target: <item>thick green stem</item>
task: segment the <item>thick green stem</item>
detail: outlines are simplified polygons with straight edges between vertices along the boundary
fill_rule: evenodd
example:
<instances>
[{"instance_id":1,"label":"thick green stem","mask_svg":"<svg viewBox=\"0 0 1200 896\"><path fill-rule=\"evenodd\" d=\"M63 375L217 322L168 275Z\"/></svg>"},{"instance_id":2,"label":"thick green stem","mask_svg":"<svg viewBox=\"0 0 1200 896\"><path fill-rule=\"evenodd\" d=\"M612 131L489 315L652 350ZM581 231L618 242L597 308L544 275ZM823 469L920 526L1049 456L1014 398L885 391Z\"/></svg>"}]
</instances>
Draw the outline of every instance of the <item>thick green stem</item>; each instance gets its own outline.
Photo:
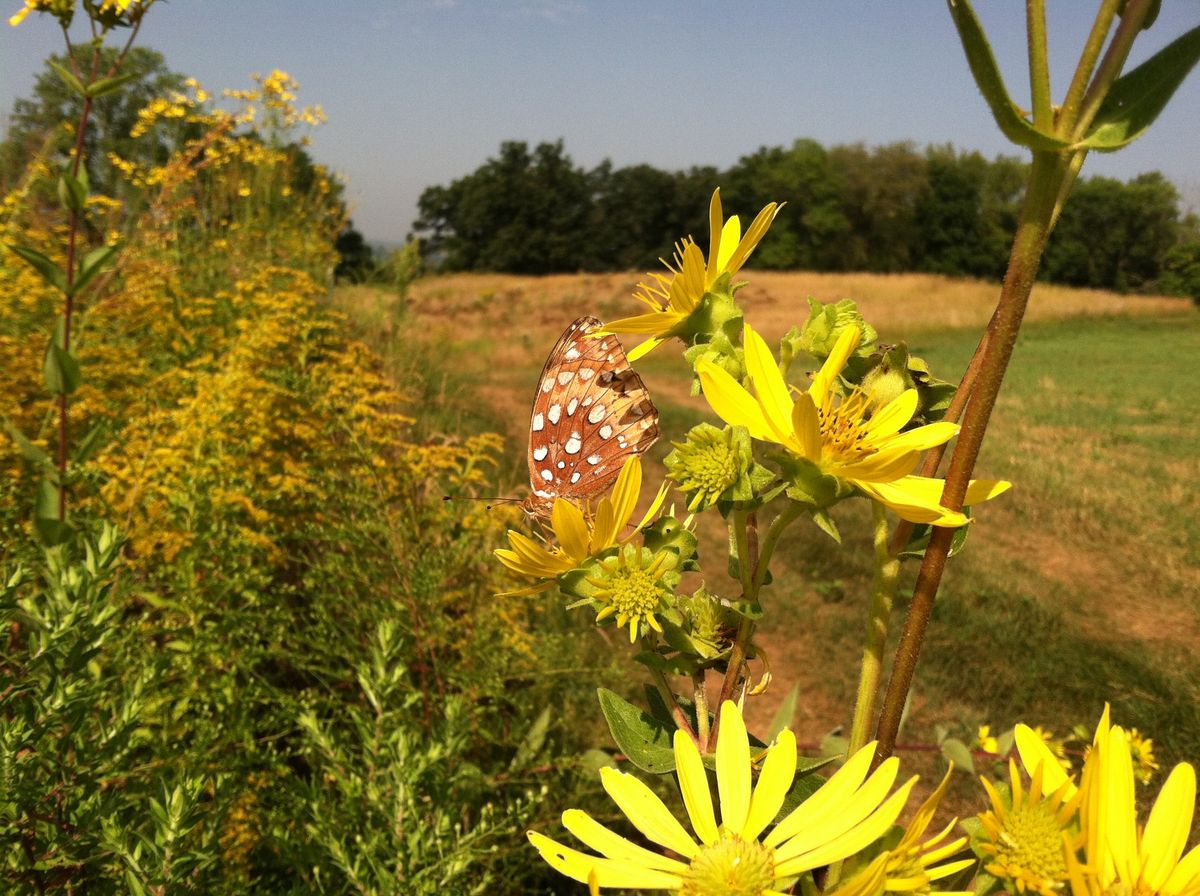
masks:
<instances>
[{"instance_id":1,"label":"thick green stem","mask_svg":"<svg viewBox=\"0 0 1200 896\"><path fill-rule=\"evenodd\" d=\"M734 511L730 518L731 540L736 546L739 578L743 592L742 599L752 604L758 601L758 593L755 582L759 580L759 549L757 533L757 516L755 512ZM741 678L755 625L754 620L744 615L732 646L716 707L717 711L713 722L710 740L715 744L719 733L720 709L726 701L731 700Z\"/></svg>"},{"instance_id":2,"label":"thick green stem","mask_svg":"<svg viewBox=\"0 0 1200 896\"><path fill-rule=\"evenodd\" d=\"M682 707L681 707L675 694L670 687L664 675L660 670L650 667L651 676L677 727L688 734L698 744L698 737ZM654 646L653 642L643 641L644 645L648 650L652 650Z\"/></svg>"},{"instance_id":3,"label":"thick green stem","mask_svg":"<svg viewBox=\"0 0 1200 896\"><path fill-rule=\"evenodd\" d=\"M1110 88L1121 73L1129 53L1154 0L1129 0L1125 7L1119 24L1110 44L1083 99L1078 117L1075 121L1065 120L1064 125L1072 126L1072 134L1075 140L1083 139Z\"/></svg>"},{"instance_id":4,"label":"thick green stem","mask_svg":"<svg viewBox=\"0 0 1200 896\"><path fill-rule=\"evenodd\" d=\"M941 503L949 509L960 509L1013 351L1059 199L1061 185L1071 166L1070 154L1035 152L1028 190L994 320L994 329L979 369L948 470ZM884 701L877 731L876 765L892 753L921 648L955 529L935 527L919 572Z\"/></svg>"},{"instance_id":5,"label":"thick green stem","mask_svg":"<svg viewBox=\"0 0 1200 896\"><path fill-rule=\"evenodd\" d=\"M785 510L775 517L768 529L767 535L763 541L761 552L757 562L752 587L756 600L765 581L769 568L769 564L780 538L787 527L802 514L802 506L796 502L790 502Z\"/></svg>"},{"instance_id":6,"label":"thick green stem","mask_svg":"<svg viewBox=\"0 0 1200 896\"><path fill-rule=\"evenodd\" d=\"M872 502L874 523L874 547L875 571L868 622L864 644L862 666L849 743L849 755L853 755L867 743L880 682L887 636L900 569L900 560L890 549L886 509L879 502Z\"/></svg>"}]
</instances>

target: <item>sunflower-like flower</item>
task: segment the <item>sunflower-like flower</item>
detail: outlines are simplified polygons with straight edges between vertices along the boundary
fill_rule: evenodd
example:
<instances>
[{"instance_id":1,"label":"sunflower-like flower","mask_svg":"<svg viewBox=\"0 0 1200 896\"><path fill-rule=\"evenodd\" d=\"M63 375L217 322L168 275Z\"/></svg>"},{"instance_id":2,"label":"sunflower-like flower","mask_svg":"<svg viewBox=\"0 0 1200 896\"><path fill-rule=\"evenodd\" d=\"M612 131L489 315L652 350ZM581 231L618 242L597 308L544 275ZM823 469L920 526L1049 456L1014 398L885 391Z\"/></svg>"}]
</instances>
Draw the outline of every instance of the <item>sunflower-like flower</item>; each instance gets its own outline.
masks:
<instances>
[{"instance_id":1,"label":"sunflower-like flower","mask_svg":"<svg viewBox=\"0 0 1200 896\"><path fill-rule=\"evenodd\" d=\"M717 364L702 359L695 366L704 394L715 412L729 424L745 427L753 438L782 445L787 451L812 465L819 471L889 507L905 520L947 527L964 525L966 516L941 505L942 480L912 475L923 451L946 442L958 432L957 424L938 422L899 432L912 418L918 403L918 392L911 388L879 408L858 388L842 400L836 387L839 374L861 339L857 327L845 330L808 389L793 396L764 339L747 324L744 333L746 365L753 394ZM994 497L1011 487L1009 482L989 480L971 481L964 502L970 506Z\"/></svg>"},{"instance_id":2,"label":"sunflower-like flower","mask_svg":"<svg viewBox=\"0 0 1200 896\"><path fill-rule=\"evenodd\" d=\"M772 202L761 210L743 237L739 216L733 216L724 222L719 188L713 192L709 210L710 242L707 264L702 251L690 236L676 244L673 265L663 261L671 275L652 273L652 283L639 283L635 296L652 310L648 313L615 321L595 333L624 333L643 334L652 337L627 353L630 362L640 358L669 338L691 335L687 322L700 306L703 298L721 276L735 274L744 264L770 227L781 206Z\"/></svg>"},{"instance_id":3,"label":"sunflower-like flower","mask_svg":"<svg viewBox=\"0 0 1200 896\"><path fill-rule=\"evenodd\" d=\"M1011 795L1006 800L986 778L980 778L991 801L991 809L981 815L982 834L976 848L985 856L984 868L989 874L1014 884L1018 892L1058 896L1070 877L1069 860L1084 843L1075 825L1081 796L1056 763L1039 761L1027 791L1023 787L1021 774L1015 761L1009 760Z\"/></svg>"},{"instance_id":4,"label":"sunflower-like flower","mask_svg":"<svg viewBox=\"0 0 1200 896\"><path fill-rule=\"evenodd\" d=\"M663 629L656 616L673 603L674 587L679 578L675 569L678 556L670 551L657 552L626 544L613 556L600 561L595 574L586 577L586 582L596 589L589 596L589 600L603 605L595 617L598 623L614 616L618 627L628 625L631 643L636 641L640 631L650 628L661 633Z\"/></svg>"},{"instance_id":5,"label":"sunflower-like flower","mask_svg":"<svg viewBox=\"0 0 1200 896\"><path fill-rule=\"evenodd\" d=\"M968 896L965 892L933 890L934 882L951 876L974 864L975 859L970 857L950 861L946 860L963 851L969 839L964 836L948 840L958 820L953 819L935 835L925 839L925 834L946 791L953 771L953 766L944 777L938 788L927 798L908 825L897 845L881 854L864 869L838 886L830 896L876 896L885 891L925 896L935 892L951 896Z\"/></svg>"},{"instance_id":6,"label":"sunflower-like flower","mask_svg":"<svg viewBox=\"0 0 1200 896\"><path fill-rule=\"evenodd\" d=\"M1071 884L1074 896L1101 896L1112 892L1137 896L1195 896L1200 893L1200 845L1184 853L1196 805L1196 776L1193 766L1185 762L1175 766L1162 788L1143 827L1138 822L1129 734L1120 727L1110 725L1108 707L1101 716L1084 768L1081 786L1083 833L1087 843L1083 863L1072 862Z\"/></svg>"},{"instance_id":7,"label":"sunflower-like flower","mask_svg":"<svg viewBox=\"0 0 1200 896\"><path fill-rule=\"evenodd\" d=\"M560 574L579 567L608 548L628 542L654 517L666 497L666 485L661 489L640 523L626 536L620 537L633 514L641 491L642 477L640 458L634 454L624 464L609 496L600 499L594 511L589 507L581 507L561 497L553 503L549 524L555 541L547 545L514 530L507 531L510 549L497 549L494 554L505 566L520 575L537 579L537 584L507 593L503 596L529 595L551 588Z\"/></svg>"},{"instance_id":8,"label":"sunflower-like flower","mask_svg":"<svg viewBox=\"0 0 1200 896\"><path fill-rule=\"evenodd\" d=\"M868 776L875 745L866 745L814 793L764 835L781 808L795 777L797 756L795 736L786 728L767 751L757 785L752 787L752 760L747 732L739 710L732 702L722 704L716 756L716 773L720 818L718 822L701 754L689 736L676 731L674 742L676 771L683 800L695 837L680 823L652 790L637 778L607 767L600 770L603 786L632 824L651 842L680 856L668 857L624 838L579 809L566 810L561 818L565 827L599 856L575 850L534 831L527 834L544 859L561 873L585 884L593 874L597 887L679 891L690 896L780 896L805 872L857 854L886 834L898 816L916 779L911 779L888 797L899 767L896 758L889 758Z\"/></svg>"}]
</instances>

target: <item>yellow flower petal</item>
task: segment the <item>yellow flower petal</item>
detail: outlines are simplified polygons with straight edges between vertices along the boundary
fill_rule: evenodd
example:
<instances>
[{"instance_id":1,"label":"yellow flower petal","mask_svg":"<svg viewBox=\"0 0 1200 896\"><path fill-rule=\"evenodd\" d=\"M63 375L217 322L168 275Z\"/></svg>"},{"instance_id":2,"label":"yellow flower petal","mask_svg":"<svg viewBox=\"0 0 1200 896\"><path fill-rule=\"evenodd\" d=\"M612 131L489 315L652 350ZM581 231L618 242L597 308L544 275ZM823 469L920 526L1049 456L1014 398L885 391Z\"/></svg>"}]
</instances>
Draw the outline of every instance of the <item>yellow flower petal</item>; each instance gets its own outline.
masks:
<instances>
[{"instance_id":1,"label":"yellow flower petal","mask_svg":"<svg viewBox=\"0 0 1200 896\"><path fill-rule=\"evenodd\" d=\"M1105 777L1103 788L1107 804L1108 820L1106 837L1113 865L1120 880L1131 884L1138 878L1138 850L1133 772L1127 737L1121 727L1113 726L1108 733L1107 744L1100 745L1104 752L1100 766Z\"/></svg>"},{"instance_id":2,"label":"yellow flower petal","mask_svg":"<svg viewBox=\"0 0 1200 896\"><path fill-rule=\"evenodd\" d=\"M720 709L720 726L716 751L716 769L722 824L728 831L739 831L745 826L751 797L751 765L748 735L740 713L734 703L726 701Z\"/></svg>"},{"instance_id":3,"label":"yellow flower petal","mask_svg":"<svg viewBox=\"0 0 1200 896\"><path fill-rule=\"evenodd\" d=\"M797 762L796 736L788 729L784 729L778 736L774 745L769 749L753 794L747 819L740 836L745 840L755 840L775 817L781 808L794 779Z\"/></svg>"},{"instance_id":4,"label":"yellow flower petal","mask_svg":"<svg viewBox=\"0 0 1200 896\"><path fill-rule=\"evenodd\" d=\"M589 530L582 511L570 501L559 497L554 502L551 513L551 524L559 544L568 556L580 563L584 562L589 555Z\"/></svg>"},{"instance_id":5,"label":"yellow flower petal","mask_svg":"<svg viewBox=\"0 0 1200 896\"><path fill-rule=\"evenodd\" d=\"M710 242L708 256L710 268L715 266L720 254L723 231L723 213L719 187L714 190L710 200L709 217L709 224ZM712 281L708 281L705 286L711 285Z\"/></svg>"},{"instance_id":6,"label":"yellow flower petal","mask_svg":"<svg viewBox=\"0 0 1200 896\"><path fill-rule=\"evenodd\" d=\"M892 436L899 432L902 427L910 421L918 406L919 396L916 389L908 389L874 413L865 426L866 431L875 437Z\"/></svg>"},{"instance_id":7,"label":"yellow flower petal","mask_svg":"<svg viewBox=\"0 0 1200 896\"><path fill-rule=\"evenodd\" d=\"M821 456L821 442L819 414L811 396L806 392L800 394L794 403L792 419L793 429L801 456L814 463L819 463Z\"/></svg>"},{"instance_id":8,"label":"yellow flower petal","mask_svg":"<svg viewBox=\"0 0 1200 896\"><path fill-rule=\"evenodd\" d=\"M569 809L562 814L562 824L588 847L611 859L630 863L646 868L669 872L677 875L687 872L687 865L678 861L646 849L633 843L596 821L587 813L578 809Z\"/></svg>"},{"instance_id":9,"label":"yellow flower petal","mask_svg":"<svg viewBox=\"0 0 1200 896\"><path fill-rule=\"evenodd\" d=\"M633 776L605 767L600 770L602 784L610 796L635 827L650 840L690 859L698 852L698 846L661 801L643 782Z\"/></svg>"},{"instance_id":10,"label":"yellow flower petal","mask_svg":"<svg viewBox=\"0 0 1200 896\"><path fill-rule=\"evenodd\" d=\"M1011 489L1011 482L1000 480L992 480L983 479L973 480L969 485L964 500L965 506L973 506L991 499Z\"/></svg>"},{"instance_id":11,"label":"yellow flower petal","mask_svg":"<svg viewBox=\"0 0 1200 896\"><path fill-rule=\"evenodd\" d=\"M787 442L792 429L793 403L786 383L765 340L746 323L744 329L745 361L751 384L764 417L775 434L774 441L783 445Z\"/></svg>"},{"instance_id":12,"label":"yellow flower petal","mask_svg":"<svg viewBox=\"0 0 1200 896\"><path fill-rule=\"evenodd\" d=\"M710 267L709 276L707 285L711 286L720 275L726 272L728 263L734 254L741 240L741 230L739 217L735 215L729 218L721 229L718 252L715 256L710 253L709 259Z\"/></svg>"},{"instance_id":13,"label":"yellow flower petal","mask_svg":"<svg viewBox=\"0 0 1200 896\"><path fill-rule=\"evenodd\" d=\"M833 384L861 339L861 333L857 327L847 327L840 335L834 348L814 378L808 392L817 406L821 407Z\"/></svg>"},{"instance_id":14,"label":"yellow flower petal","mask_svg":"<svg viewBox=\"0 0 1200 896\"><path fill-rule=\"evenodd\" d=\"M1072 799L1078 790L1044 740L1028 726L1022 723L1017 725L1014 732L1014 737L1019 756L1026 771L1031 777L1041 766L1043 786L1048 793L1055 793L1064 783L1069 785L1065 793L1066 799Z\"/></svg>"},{"instance_id":15,"label":"yellow flower petal","mask_svg":"<svg viewBox=\"0 0 1200 896\"><path fill-rule=\"evenodd\" d=\"M699 751L689 735L677 729L674 735L674 751L676 762L676 771L684 804L694 829L704 844L709 845L716 843L720 836L714 812L708 780Z\"/></svg>"},{"instance_id":16,"label":"yellow flower petal","mask_svg":"<svg viewBox=\"0 0 1200 896\"><path fill-rule=\"evenodd\" d=\"M701 360L695 365L704 395L717 415L732 425L745 427L753 438L768 441L777 441L773 428L769 426L757 401L731 376L724 370L708 360Z\"/></svg>"},{"instance_id":17,"label":"yellow flower petal","mask_svg":"<svg viewBox=\"0 0 1200 896\"><path fill-rule=\"evenodd\" d=\"M1150 814L1142 835L1141 850L1142 863L1141 874L1142 881L1151 892L1159 892L1182 856L1190 829L1196 798L1196 777L1192 765L1181 763L1174 768L1163 786Z\"/></svg>"},{"instance_id":18,"label":"yellow flower petal","mask_svg":"<svg viewBox=\"0 0 1200 896\"><path fill-rule=\"evenodd\" d=\"M658 870L641 867L625 862L591 856L565 846L537 832L530 831L526 834L533 845L547 862L560 873L582 883L587 883L590 874L594 874L599 885L612 888L678 889L681 883L680 877Z\"/></svg>"},{"instance_id":19,"label":"yellow flower petal","mask_svg":"<svg viewBox=\"0 0 1200 896\"><path fill-rule=\"evenodd\" d=\"M874 755L875 742L871 742L856 753L810 797L783 819L764 839L765 845L773 847L819 821L824 815L832 812L862 785ZM885 763L880 768L889 767L894 777L898 763Z\"/></svg>"},{"instance_id":20,"label":"yellow flower petal","mask_svg":"<svg viewBox=\"0 0 1200 896\"><path fill-rule=\"evenodd\" d=\"M769 203L757 215L745 235L739 241L736 249L723 265L722 270L731 273L737 273L766 233L778 213L783 208L782 204Z\"/></svg>"},{"instance_id":21,"label":"yellow flower petal","mask_svg":"<svg viewBox=\"0 0 1200 896\"><path fill-rule=\"evenodd\" d=\"M627 354L627 360L631 362L638 360L662 344L666 340L659 338L651 338L643 342L631 350Z\"/></svg>"},{"instance_id":22,"label":"yellow flower petal","mask_svg":"<svg viewBox=\"0 0 1200 896\"><path fill-rule=\"evenodd\" d=\"M894 511L903 519L916 523L928 523L944 527L954 527L966 524L966 517L961 513L947 509L939 503L943 486L943 481L919 476L907 476L892 482L873 482L861 481L856 483L866 492Z\"/></svg>"},{"instance_id":23,"label":"yellow flower petal","mask_svg":"<svg viewBox=\"0 0 1200 896\"><path fill-rule=\"evenodd\" d=\"M617 320L607 324L602 328L593 332L593 338L610 333L626 333L656 335L672 328L684 318L675 311L658 311Z\"/></svg>"}]
</instances>

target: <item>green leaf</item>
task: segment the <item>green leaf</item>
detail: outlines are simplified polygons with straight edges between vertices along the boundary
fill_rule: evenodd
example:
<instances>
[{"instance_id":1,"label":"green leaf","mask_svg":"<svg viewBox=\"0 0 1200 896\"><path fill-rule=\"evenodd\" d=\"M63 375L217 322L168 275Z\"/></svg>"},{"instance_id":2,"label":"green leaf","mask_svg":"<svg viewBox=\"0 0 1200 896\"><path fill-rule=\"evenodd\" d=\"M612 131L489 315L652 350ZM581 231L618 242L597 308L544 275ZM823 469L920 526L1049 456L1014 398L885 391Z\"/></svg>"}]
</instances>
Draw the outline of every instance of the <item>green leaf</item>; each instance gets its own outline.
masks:
<instances>
[{"instance_id":1,"label":"green leaf","mask_svg":"<svg viewBox=\"0 0 1200 896\"><path fill-rule=\"evenodd\" d=\"M59 178L57 184L58 197L64 208L70 211L83 211L88 197L88 187L79 179L68 173L62 173Z\"/></svg>"},{"instance_id":2,"label":"green leaf","mask_svg":"<svg viewBox=\"0 0 1200 896\"><path fill-rule=\"evenodd\" d=\"M551 719L551 706L546 706L534 722L519 745L510 764L510 770L518 770L523 769L529 765L544 745Z\"/></svg>"},{"instance_id":3,"label":"green leaf","mask_svg":"<svg viewBox=\"0 0 1200 896\"><path fill-rule=\"evenodd\" d=\"M85 91L88 96L95 98L114 92L126 84L138 78L139 74L134 72L130 72L109 78L97 80L86 86Z\"/></svg>"},{"instance_id":4,"label":"green leaf","mask_svg":"<svg viewBox=\"0 0 1200 896\"><path fill-rule=\"evenodd\" d=\"M32 266L48 283L61 291L65 291L65 276L63 270L44 254L29 248L13 244L6 244L8 248Z\"/></svg>"},{"instance_id":5,"label":"green leaf","mask_svg":"<svg viewBox=\"0 0 1200 896\"><path fill-rule=\"evenodd\" d=\"M799 684L795 684L781 702L773 718L768 730L767 738L768 742L773 742L780 732L791 724L794 720L799 688Z\"/></svg>"},{"instance_id":6,"label":"green leaf","mask_svg":"<svg viewBox=\"0 0 1200 896\"><path fill-rule=\"evenodd\" d=\"M644 711L629 703L610 690L601 688L597 692L601 707L614 740L620 749L637 768L653 774L666 774L676 769L673 748L673 731Z\"/></svg>"},{"instance_id":7,"label":"green leaf","mask_svg":"<svg viewBox=\"0 0 1200 896\"><path fill-rule=\"evenodd\" d=\"M78 442L74 451L74 462L83 463L89 460L101 443L101 437L107 430L105 423L102 419L88 431Z\"/></svg>"},{"instance_id":8,"label":"green leaf","mask_svg":"<svg viewBox=\"0 0 1200 896\"><path fill-rule=\"evenodd\" d=\"M48 547L59 545L68 540L72 534L70 527L60 516L59 509L61 489L56 483L48 479L43 479L39 484L34 514L34 527L43 544Z\"/></svg>"},{"instance_id":9,"label":"green leaf","mask_svg":"<svg viewBox=\"0 0 1200 896\"><path fill-rule=\"evenodd\" d=\"M118 251L118 246L104 246L93 250L86 255L80 265L78 274L71 288L72 294L77 294L87 286L107 263Z\"/></svg>"},{"instance_id":10,"label":"green leaf","mask_svg":"<svg viewBox=\"0 0 1200 896\"><path fill-rule=\"evenodd\" d=\"M931 539L933 528L930 524L916 524L905 547L898 556L902 559L918 559L923 558ZM957 527L952 538L948 556L952 557L958 554L963 548L967 539L970 525ZM969 513L969 507L964 507L962 512Z\"/></svg>"},{"instance_id":11,"label":"green leaf","mask_svg":"<svg viewBox=\"0 0 1200 896\"><path fill-rule=\"evenodd\" d=\"M52 60L47 60L47 65L53 69L70 89L81 96L87 96L87 89L71 71L62 65Z\"/></svg>"},{"instance_id":12,"label":"green leaf","mask_svg":"<svg viewBox=\"0 0 1200 896\"><path fill-rule=\"evenodd\" d=\"M941 742L941 748L943 755L959 769L973 775L975 774L974 760L968 747L962 741L955 738L948 738Z\"/></svg>"},{"instance_id":13,"label":"green leaf","mask_svg":"<svg viewBox=\"0 0 1200 896\"><path fill-rule=\"evenodd\" d=\"M1081 145L1101 151L1115 151L1141 136L1151 125L1200 58L1200 25L1184 34L1143 63L1114 81Z\"/></svg>"},{"instance_id":14,"label":"green leaf","mask_svg":"<svg viewBox=\"0 0 1200 896\"><path fill-rule=\"evenodd\" d=\"M44 376L46 385L49 391L56 395L70 394L77 390L82 381L82 373L78 360L54 341L47 348L44 365Z\"/></svg>"},{"instance_id":15,"label":"green leaf","mask_svg":"<svg viewBox=\"0 0 1200 896\"><path fill-rule=\"evenodd\" d=\"M984 31L968 0L948 0L948 5L966 55L973 76L990 109L999 128L1011 142L1035 150L1054 151L1066 148L1069 143L1053 135L1042 132L1028 121L1010 97Z\"/></svg>"},{"instance_id":16,"label":"green leaf","mask_svg":"<svg viewBox=\"0 0 1200 896\"><path fill-rule=\"evenodd\" d=\"M57 475L57 470L51 457L41 448L30 441L19 428L9 421L5 421L3 425L4 430L8 433L24 458L31 463L44 469L48 475Z\"/></svg>"}]
</instances>

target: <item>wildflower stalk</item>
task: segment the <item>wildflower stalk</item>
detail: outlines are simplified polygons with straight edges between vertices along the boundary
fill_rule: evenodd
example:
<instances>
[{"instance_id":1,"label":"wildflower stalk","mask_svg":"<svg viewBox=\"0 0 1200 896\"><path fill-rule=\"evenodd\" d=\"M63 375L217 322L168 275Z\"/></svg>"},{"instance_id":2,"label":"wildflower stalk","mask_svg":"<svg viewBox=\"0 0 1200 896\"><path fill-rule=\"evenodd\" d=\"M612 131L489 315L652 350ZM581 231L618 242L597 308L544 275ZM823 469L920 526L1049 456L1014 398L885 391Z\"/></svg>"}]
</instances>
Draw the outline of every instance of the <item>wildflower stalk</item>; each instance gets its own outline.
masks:
<instances>
[{"instance_id":1,"label":"wildflower stalk","mask_svg":"<svg viewBox=\"0 0 1200 896\"><path fill-rule=\"evenodd\" d=\"M974 385L969 392L958 441L951 456L941 502L949 509L960 510L1017 338L1047 240L1087 150L1070 146L1060 150L1034 150L1030 177L1002 289ZM1065 102L1054 125L1057 136L1076 142L1083 137L1124 64L1130 48L1152 5L1151 0L1132 0L1127 4L1116 32L1093 79L1091 73L1120 4L1118 0L1105 0L1098 14ZM892 753L924 637L955 530L935 527L917 578L877 728L876 765ZM1045 45L1034 26L1030 37L1031 77L1044 78L1044 84L1033 87L1035 97L1048 90L1048 67L1035 54L1045 55ZM1085 93L1079 85L1091 82Z\"/></svg>"},{"instance_id":2,"label":"wildflower stalk","mask_svg":"<svg viewBox=\"0 0 1200 896\"><path fill-rule=\"evenodd\" d=\"M875 572L859 684L849 742L849 754L853 755L867 743L880 682L887 636L900 569L900 560L890 547L886 507L878 502L873 502Z\"/></svg>"},{"instance_id":3,"label":"wildflower stalk","mask_svg":"<svg viewBox=\"0 0 1200 896\"><path fill-rule=\"evenodd\" d=\"M742 600L752 605L758 602L758 593L754 583L759 580L759 566L765 566L758 557L757 514L753 511L734 511L730 519L731 539L736 545L739 576L743 591ZM732 699L742 674L755 625L754 619L745 614L742 619L731 650L717 705L721 706ZM719 715L714 721L710 737L714 744L718 736L720 720Z\"/></svg>"},{"instance_id":4,"label":"wildflower stalk","mask_svg":"<svg viewBox=\"0 0 1200 896\"><path fill-rule=\"evenodd\" d=\"M697 723L697 741L701 754L708 752L710 733L709 713L707 696L705 671L702 669L695 672L692 677L693 694Z\"/></svg>"}]
</instances>

